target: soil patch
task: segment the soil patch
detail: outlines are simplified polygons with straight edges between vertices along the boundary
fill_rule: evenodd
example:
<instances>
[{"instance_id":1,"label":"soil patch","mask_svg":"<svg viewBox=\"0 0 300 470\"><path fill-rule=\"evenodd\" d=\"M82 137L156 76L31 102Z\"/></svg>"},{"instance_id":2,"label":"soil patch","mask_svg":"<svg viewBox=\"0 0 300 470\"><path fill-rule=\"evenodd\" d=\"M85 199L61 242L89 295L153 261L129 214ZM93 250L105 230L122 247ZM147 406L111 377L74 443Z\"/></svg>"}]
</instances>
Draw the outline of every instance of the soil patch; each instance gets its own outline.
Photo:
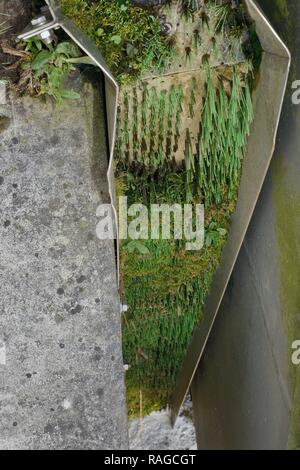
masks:
<instances>
[{"instance_id":1,"label":"soil patch","mask_svg":"<svg viewBox=\"0 0 300 470\"><path fill-rule=\"evenodd\" d=\"M17 83L20 77L18 64L20 60L20 56L16 55L13 51L16 47L16 37L26 26L30 21L33 9L31 0L0 0L0 24L2 24L2 34L0 29L0 79L4 80L8 80L12 83Z\"/></svg>"}]
</instances>

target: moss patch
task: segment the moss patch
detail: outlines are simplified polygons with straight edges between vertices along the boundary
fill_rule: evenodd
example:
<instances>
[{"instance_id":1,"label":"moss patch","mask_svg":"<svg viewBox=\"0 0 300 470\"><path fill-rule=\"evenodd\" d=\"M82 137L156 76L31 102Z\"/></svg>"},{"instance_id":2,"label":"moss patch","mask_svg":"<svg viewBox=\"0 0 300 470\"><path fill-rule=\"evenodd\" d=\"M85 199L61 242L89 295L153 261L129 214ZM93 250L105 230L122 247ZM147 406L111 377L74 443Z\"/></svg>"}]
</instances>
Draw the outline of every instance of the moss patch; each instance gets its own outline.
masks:
<instances>
[{"instance_id":1,"label":"moss patch","mask_svg":"<svg viewBox=\"0 0 300 470\"><path fill-rule=\"evenodd\" d=\"M62 11L73 20L78 27L82 30L97 44L113 74L123 83L152 68L157 69L162 68L170 57L171 53L166 37L162 35L160 23L158 19L147 11L134 5L128 0L98 0L94 2L83 0L61 0Z\"/></svg>"}]
</instances>

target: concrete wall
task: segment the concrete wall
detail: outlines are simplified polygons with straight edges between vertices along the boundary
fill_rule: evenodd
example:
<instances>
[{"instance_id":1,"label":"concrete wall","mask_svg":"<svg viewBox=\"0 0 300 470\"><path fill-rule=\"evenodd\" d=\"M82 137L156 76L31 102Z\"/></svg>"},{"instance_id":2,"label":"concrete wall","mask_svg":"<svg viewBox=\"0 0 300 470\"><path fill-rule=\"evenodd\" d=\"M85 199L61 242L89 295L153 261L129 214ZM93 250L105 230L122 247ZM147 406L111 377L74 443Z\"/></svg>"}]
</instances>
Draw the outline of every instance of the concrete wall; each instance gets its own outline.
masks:
<instances>
[{"instance_id":1,"label":"concrete wall","mask_svg":"<svg viewBox=\"0 0 300 470\"><path fill-rule=\"evenodd\" d=\"M295 448L300 447L300 367L291 364L291 342L300 338L300 247L299 243L300 223L300 197L299 184L300 160L299 155L300 133L300 106L291 105L291 82L300 77L299 45L300 39L300 16L297 2L292 0L271 2L267 0L260 0L259 4L269 16L272 23L290 49L293 57L292 70L280 125L275 155L251 224L205 352L193 383L192 390L198 442L200 448L268 449Z\"/></svg>"},{"instance_id":2,"label":"concrete wall","mask_svg":"<svg viewBox=\"0 0 300 470\"><path fill-rule=\"evenodd\" d=\"M44 102L40 99L8 97L7 102L0 107L0 198L1 202L0 225L0 449L122 449L128 446L123 363L122 359L119 297L117 289L114 241L100 241L96 236L96 209L101 202L108 202L107 167L107 140L103 96L103 78L99 75L90 82L77 77L74 84L81 92L81 100L65 102L63 106L56 106L50 101Z\"/></svg>"}]
</instances>

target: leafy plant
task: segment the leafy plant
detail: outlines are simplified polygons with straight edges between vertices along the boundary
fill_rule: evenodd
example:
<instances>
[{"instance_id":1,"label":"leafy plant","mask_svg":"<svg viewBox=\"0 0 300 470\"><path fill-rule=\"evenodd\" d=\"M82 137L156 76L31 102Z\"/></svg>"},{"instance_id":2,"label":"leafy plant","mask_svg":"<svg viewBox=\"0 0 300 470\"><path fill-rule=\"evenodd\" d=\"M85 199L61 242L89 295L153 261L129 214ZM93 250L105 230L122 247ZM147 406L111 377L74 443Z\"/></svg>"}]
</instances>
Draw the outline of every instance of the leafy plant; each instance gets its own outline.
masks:
<instances>
[{"instance_id":1,"label":"leafy plant","mask_svg":"<svg viewBox=\"0 0 300 470\"><path fill-rule=\"evenodd\" d=\"M51 45L46 47L38 38L32 38L28 42L25 50L31 53L31 58L23 64L23 69L29 73L30 80L35 91L40 95L47 95L52 96L55 100L60 102L63 98L72 99L76 99L80 98L80 94L72 90L65 88L65 83L69 74L75 70L74 64L82 62L89 62L86 57L80 57L81 53L79 49L73 42L69 41L61 42L55 48Z\"/></svg>"},{"instance_id":2,"label":"leafy plant","mask_svg":"<svg viewBox=\"0 0 300 470\"><path fill-rule=\"evenodd\" d=\"M227 235L227 230L223 228L219 227L215 221L212 221L208 226L205 232L205 245L206 247L217 246L221 241L221 239Z\"/></svg>"},{"instance_id":3,"label":"leafy plant","mask_svg":"<svg viewBox=\"0 0 300 470\"><path fill-rule=\"evenodd\" d=\"M152 68L156 70L162 68L170 59L172 51L168 44L167 38L161 34L161 26L159 20L144 9L132 4L130 0L97 0L97 2L90 2L86 0L61 0L63 12L73 20L98 46L108 64L119 81L123 83L142 74Z\"/></svg>"}]
</instances>

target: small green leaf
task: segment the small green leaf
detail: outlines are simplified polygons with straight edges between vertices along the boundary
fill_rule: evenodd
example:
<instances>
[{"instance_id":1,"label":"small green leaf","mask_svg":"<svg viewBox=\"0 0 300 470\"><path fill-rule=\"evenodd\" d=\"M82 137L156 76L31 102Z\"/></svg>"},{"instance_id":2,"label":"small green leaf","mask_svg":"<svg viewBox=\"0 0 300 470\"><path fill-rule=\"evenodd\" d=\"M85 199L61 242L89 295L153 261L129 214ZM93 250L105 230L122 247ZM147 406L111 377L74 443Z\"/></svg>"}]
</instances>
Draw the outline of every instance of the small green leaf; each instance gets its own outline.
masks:
<instances>
[{"instance_id":1,"label":"small green leaf","mask_svg":"<svg viewBox=\"0 0 300 470\"><path fill-rule=\"evenodd\" d=\"M210 247L212 244L213 239L211 235L209 234L208 233L205 239L205 245L206 247Z\"/></svg>"},{"instance_id":2,"label":"small green leaf","mask_svg":"<svg viewBox=\"0 0 300 470\"><path fill-rule=\"evenodd\" d=\"M143 255L147 255L151 253L150 252L148 248L140 241L136 240L133 240L126 244L125 249L129 254L132 254L136 252Z\"/></svg>"},{"instance_id":3,"label":"small green leaf","mask_svg":"<svg viewBox=\"0 0 300 470\"><path fill-rule=\"evenodd\" d=\"M146 255L150 254L149 250L143 243L139 242L137 242L136 247L136 248L140 254L145 255Z\"/></svg>"},{"instance_id":4,"label":"small green leaf","mask_svg":"<svg viewBox=\"0 0 300 470\"><path fill-rule=\"evenodd\" d=\"M43 48L43 44L41 40L36 36L26 41L27 44L25 50L31 52L41 51Z\"/></svg>"},{"instance_id":5,"label":"small green leaf","mask_svg":"<svg viewBox=\"0 0 300 470\"><path fill-rule=\"evenodd\" d=\"M125 249L127 252L131 254L134 253L135 249L135 243L136 242L133 241L129 242L127 245L126 243Z\"/></svg>"},{"instance_id":6,"label":"small green leaf","mask_svg":"<svg viewBox=\"0 0 300 470\"><path fill-rule=\"evenodd\" d=\"M120 35L114 35L110 38L111 42L112 42L117 45L119 45L121 43L122 39Z\"/></svg>"},{"instance_id":7,"label":"small green leaf","mask_svg":"<svg viewBox=\"0 0 300 470\"><path fill-rule=\"evenodd\" d=\"M41 51L43 47L42 41L36 38L34 41L34 43L36 47L39 51Z\"/></svg>"},{"instance_id":8,"label":"small green leaf","mask_svg":"<svg viewBox=\"0 0 300 470\"><path fill-rule=\"evenodd\" d=\"M55 51L56 56L57 55L62 54L67 56L68 57L77 57L80 55L80 51L76 44L73 43L68 41L66 41L59 44L58 45Z\"/></svg>"},{"instance_id":9,"label":"small green leaf","mask_svg":"<svg viewBox=\"0 0 300 470\"><path fill-rule=\"evenodd\" d=\"M103 28L98 28L96 32L96 35L99 37L103 36L105 32Z\"/></svg>"},{"instance_id":10,"label":"small green leaf","mask_svg":"<svg viewBox=\"0 0 300 470\"><path fill-rule=\"evenodd\" d=\"M21 64L22 71L23 70L27 70L31 69L31 64L27 62L28 63L25 63Z\"/></svg>"},{"instance_id":11,"label":"small green leaf","mask_svg":"<svg viewBox=\"0 0 300 470\"><path fill-rule=\"evenodd\" d=\"M74 58L66 59L66 62L72 64L82 64L95 65L95 62L91 57L87 56L82 56L84 57L80 57Z\"/></svg>"},{"instance_id":12,"label":"small green leaf","mask_svg":"<svg viewBox=\"0 0 300 470\"><path fill-rule=\"evenodd\" d=\"M61 90L60 93L61 97L67 99L80 99L80 97L81 97L79 93L72 90Z\"/></svg>"},{"instance_id":13,"label":"small green leaf","mask_svg":"<svg viewBox=\"0 0 300 470\"><path fill-rule=\"evenodd\" d=\"M31 64L31 68L34 70L40 69L52 59L52 53L49 51L42 50L38 55L37 55Z\"/></svg>"},{"instance_id":14,"label":"small green leaf","mask_svg":"<svg viewBox=\"0 0 300 470\"><path fill-rule=\"evenodd\" d=\"M223 228L219 228L217 229L218 233L222 236L225 236L227 234L227 230Z\"/></svg>"},{"instance_id":15,"label":"small green leaf","mask_svg":"<svg viewBox=\"0 0 300 470\"><path fill-rule=\"evenodd\" d=\"M128 57L133 58L138 52L138 50L130 44L128 43L126 46L126 52L128 56Z\"/></svg>"}]
</instances>

